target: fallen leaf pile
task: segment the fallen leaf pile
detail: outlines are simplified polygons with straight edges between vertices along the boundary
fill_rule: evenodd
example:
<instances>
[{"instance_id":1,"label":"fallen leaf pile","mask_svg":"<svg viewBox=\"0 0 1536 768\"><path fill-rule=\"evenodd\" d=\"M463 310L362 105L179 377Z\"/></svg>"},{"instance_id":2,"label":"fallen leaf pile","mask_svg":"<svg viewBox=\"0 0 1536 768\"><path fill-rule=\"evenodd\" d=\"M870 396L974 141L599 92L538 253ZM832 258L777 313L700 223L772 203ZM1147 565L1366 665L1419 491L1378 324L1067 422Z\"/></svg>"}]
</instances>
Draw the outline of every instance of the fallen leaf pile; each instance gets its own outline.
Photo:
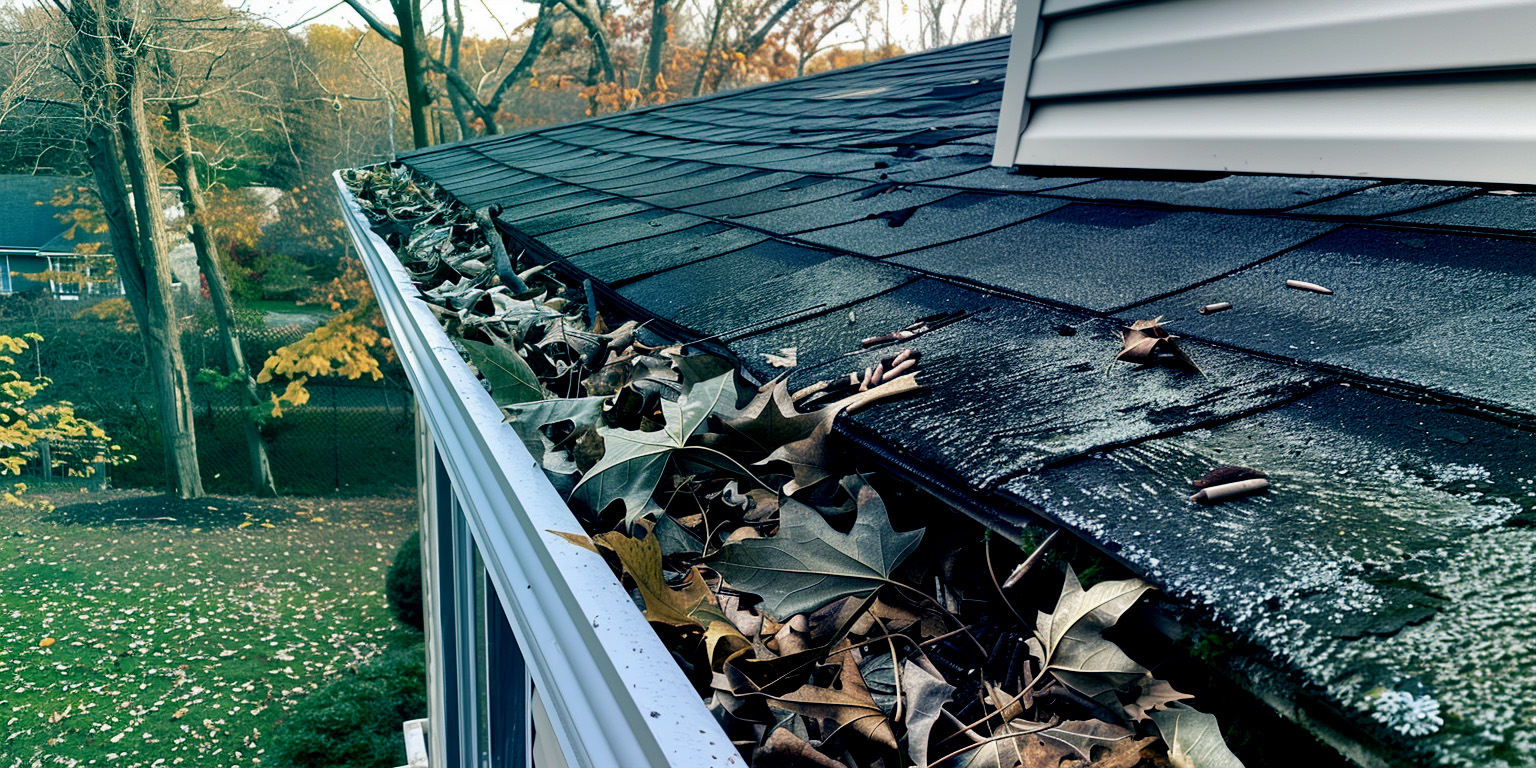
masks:
<instances>
[{"instance_id":1,"label":"fallen leaf pile","mask_svg":"<svg viewBox=\"0 0 1536 768\"><path fill-rule=\"evenodd\" d=\"M1021 580L1040 555L1015 548L1008 588L992 570L993 543L899 480L858 475L827 443L838 415L919 390L916 352L901 350L867 368L791 390L784 375L759 386L744 379L733 361L656 338L634 321L613 327L587 303L589 294L536 267L521 273L529 289L516 296L499 280L475 217L397 167L355 172L348 180L376 229L397 252L524 444L586 528L558 533L567 541L603 553L741 753L753 766L1117 768L1169 765L1179 768L1224 768L1237 765L1210 717L1183 704L1187 698L1102 636L1150 587L1136 579L1105 581L1084 589L1069 568L1059 581L1044 568ZM1179 352L1156 322L1134 329L1126 350L1138 363ZM768 362L793 370L796 350L786 348Z\"/></svg>"}]
</instances>

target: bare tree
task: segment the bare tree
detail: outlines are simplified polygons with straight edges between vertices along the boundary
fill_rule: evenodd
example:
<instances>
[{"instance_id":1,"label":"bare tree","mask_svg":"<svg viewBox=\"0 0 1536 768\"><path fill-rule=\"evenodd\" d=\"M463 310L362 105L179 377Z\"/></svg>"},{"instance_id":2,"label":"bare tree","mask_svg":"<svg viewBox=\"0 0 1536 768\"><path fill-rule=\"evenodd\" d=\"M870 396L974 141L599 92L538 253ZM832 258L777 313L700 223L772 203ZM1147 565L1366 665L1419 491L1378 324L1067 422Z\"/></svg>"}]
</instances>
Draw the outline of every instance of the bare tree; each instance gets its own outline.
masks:
<instances>
[{"instance_id":1,"label":"bare tree","mask_svg":"<svg viewBox=\"0 0 1536 768\"><path fill-rule=\"evenodd\" d=\"M538 60L552 36L557 13L563 7L569 7L594 37L594 57L603 62L601 69L610 77L614 71L599 6L590 0L537 0L539 9L525 47L516 64L501 79L480 78L481 82L474 82L465 74L462 56L463 16L456 0L444 0L442 43L436 56L426 44L422 25L419 0L390 0L396 14L397 25L392 27L357 0L345 0L375 33L401 48L407 83L419 72L425 88L425 72L430 71L444 77L448 97L460 124L460 131L466 135L471 129L461 116L466 109L480 119L483 133L490 135L501 131L497 116L504 100L516 87L528 82ZM397 30L407 28L401 18L408 18L416 25L420 42L408 51L409 36L402 36ZM487 79L493 82L488 95L484 95ZM407 17L400 16L400 9L408 6ZM413 131L418 121L413 109Z\"/></svg>"},{"instance_id":2,"label":"bare tree","mask_svg":"<svg viewBox=\"0 0 1536 768\"><path fill-rule=\"evenodd\" d=\"M393 29L358 0L344 0L348 5L362 17L369 27L401 49L408 111L415 147L420 148L431 145L431 113L432 96L427 80L427 74L432 57L423 26L420 0L390 0L390 5L397 24Z\"/></svg>"}]
</instances>

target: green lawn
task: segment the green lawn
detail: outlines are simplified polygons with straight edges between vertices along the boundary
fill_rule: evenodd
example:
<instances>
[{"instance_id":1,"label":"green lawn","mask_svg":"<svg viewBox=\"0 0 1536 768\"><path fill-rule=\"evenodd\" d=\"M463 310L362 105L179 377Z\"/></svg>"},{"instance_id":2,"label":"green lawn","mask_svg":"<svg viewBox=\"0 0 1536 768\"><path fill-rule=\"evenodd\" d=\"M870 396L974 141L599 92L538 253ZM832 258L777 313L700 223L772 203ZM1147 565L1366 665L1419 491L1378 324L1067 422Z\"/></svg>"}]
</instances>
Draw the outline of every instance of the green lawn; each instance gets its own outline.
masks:
<instances>
[{"instance_id":1,"label":"green lawn","mask_svg":"<svg viewBox=\"0 0 1536 768\"><path fill-rule=\"evenodd\" d=\"M1 768L91 765L120 766L272 766L264 745L296 700L345 669L406 638L386 607L382 580L397 547L415 526L413 498L290 499L267 501L221 497L183 503L136 492L49 496L59 509L49 514L0 503L0 666Z\"/></svg>"}]
</instances>

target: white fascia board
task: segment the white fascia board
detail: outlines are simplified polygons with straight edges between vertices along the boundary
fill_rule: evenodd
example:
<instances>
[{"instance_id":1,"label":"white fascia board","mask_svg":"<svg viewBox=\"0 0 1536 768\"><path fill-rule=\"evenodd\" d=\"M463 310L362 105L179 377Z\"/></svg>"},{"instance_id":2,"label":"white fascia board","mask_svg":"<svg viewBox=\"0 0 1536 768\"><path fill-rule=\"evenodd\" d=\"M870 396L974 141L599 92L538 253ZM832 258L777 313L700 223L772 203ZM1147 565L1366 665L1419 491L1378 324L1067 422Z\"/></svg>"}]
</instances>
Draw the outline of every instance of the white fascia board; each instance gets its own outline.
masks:
<instances>
[{"instance_id":1,"label":"white fascia board","mask_svg":"<svg viewBox=\"0 0 1536 768\"><path fill-rule=\"evenodd\" d=\"M357 247L424 419L446 466L467 519L562 745L582 768L740 766L742 759L601 556L556 536L553 532L581 533L580 524L523 445L503 422L503 415L455 348L394 253L370 228L338 171L334 176L350 236Z\"/></svg>"},{"instance_id":2,"label":"white fascia board","mask_svg":"<svg viewBox=\"0 0 1536 768\"><path fill-rule=\"evenodd\" d=\"M1059 165L1413 179L1482 183L1525 184L1536 182L1536 77L1472 82L1325 87L1244 93L1217 93L1037 103L1014 161L1024 165Z\"/></svg>"}]
</instances>

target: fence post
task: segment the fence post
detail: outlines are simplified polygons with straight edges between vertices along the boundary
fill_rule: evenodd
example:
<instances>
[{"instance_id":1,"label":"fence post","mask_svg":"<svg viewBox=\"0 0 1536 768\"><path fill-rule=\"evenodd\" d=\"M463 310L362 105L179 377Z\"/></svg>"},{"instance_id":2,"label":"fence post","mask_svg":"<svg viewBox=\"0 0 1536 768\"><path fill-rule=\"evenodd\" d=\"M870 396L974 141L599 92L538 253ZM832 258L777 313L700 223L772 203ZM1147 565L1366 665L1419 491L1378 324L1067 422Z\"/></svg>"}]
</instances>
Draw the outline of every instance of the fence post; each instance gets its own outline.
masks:
<instances>
[{"instance_id":1,"label":"fence post","mask_svg":"<svg viewBox=\"0 0 1536 768\"><path fill-rule=\"evenodd\" d=\"M332 431L334 485L336 492L340 491L339 432L339 399L335 387L330 387L332 407Z\"/></svg>"}]
</instances>

